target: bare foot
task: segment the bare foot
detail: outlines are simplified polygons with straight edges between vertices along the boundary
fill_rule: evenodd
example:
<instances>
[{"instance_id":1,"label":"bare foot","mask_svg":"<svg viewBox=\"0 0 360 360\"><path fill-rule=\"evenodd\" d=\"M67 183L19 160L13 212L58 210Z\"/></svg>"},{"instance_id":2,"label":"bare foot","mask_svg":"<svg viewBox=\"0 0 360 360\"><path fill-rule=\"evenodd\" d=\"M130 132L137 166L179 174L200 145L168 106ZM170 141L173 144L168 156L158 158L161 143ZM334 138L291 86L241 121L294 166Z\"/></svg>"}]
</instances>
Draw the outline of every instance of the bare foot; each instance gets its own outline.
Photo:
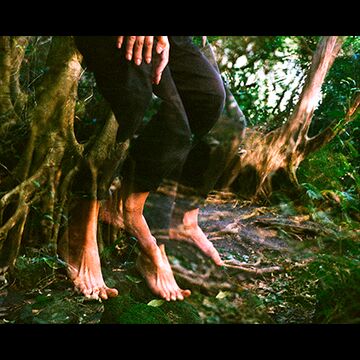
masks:
<instances>
[{"instance_id":1,"label":"bare foot","mask_svg":"<svg viewBox=\"0 0 360 360\"><path fill-rule=\"evenodd\" d=\"M80 200L72 211L70 223L59 247L59 251L61 256L67 264L67 270L70 280L74 283L75 291L82 294L89 299L106 299L110 297L114 297L118 295L118 290L107 287L103 279L101 268L100 259L98 251L96 234L97 232L97 220L99 208L98 202L94 200Z\"/></svg>"},{"instance_id":2,"label":"bare foot","mask_svg":"<svg viewBox=\"0 0 360 360\"><path fill-rule=\"evenodd\" d=\"M169 230L169 238L175 240L181 240L186 241L196 246L206 255L212 259L215 264L219 266L223 266L224 264L220 257L218 252L212 243L207 237L199 226L198 223L198 219L199 209L195 209L184 213L183 220L181 224L171 226Z\"/></svg>"},{"instance_id":3,"label":"bare foot","mask_svg":"<svg viewBox=\"0 0 360 360\"><path fill-rule=\"evenodd\" d=\"M183 290L178 286L176 282L165 252L164 245L159 245L157 253L153 256L157 259L155 264L146 254L142 253L139 256L136 264L139 271L146 280L149 287L154 294L165 299L167 301L171 301L182 300L191 294L191 290Z\"/></svg>"},{"instance_id":4,"label":"bare foot","mask_svg":"<svg viewBox=\"0 0 360 360\"><path fill-rule=\"evenodd\" d=\"M93 258L97 255L85 252L81 257L80 264L76 262L72 264L68 261L68 267L67 271L70 279L73 282L75 291L78 293L82 294L88 299L93 299L97 300L100 298L104 300L118 295L118 291L114 288L107 287L104 281L101 273L100 266L95 266L93 265L99 261Z\"/></svg>"},{"instance_id":5,"label":"bare foot","mask_svg":"<svg viewBox=\"0 0 360 360\"><path fill-rule=\"evenodd\" d=\"M126 231L138 239L141 250L141 252L137 260L137 268L146 280L151 290L154 294L163 298L168 301L182 300L192 293L188 290L184 290L180 289L176 282L165 252L164 245L158 246L156 240L153 236L143 215L144 204L149 193L132 193L125 199L123 209L123 218Z\"/></svg>"},{"instance_id":6,"label":"bare foot","mask_svg":"<svg viewBox=\"0 0 360 360\"><path fill-rule=\"evenodd\" d=\"M186 226L182 224L176 227L169 230L169 238L173 240L181 240L186 241L198 247L204 254L212 259L215 264L219 266L223 266L224 264L220 257L218 252L210 240L208 240L206 236L202 230L198 225Z\"/></svg>"}]
</instances>

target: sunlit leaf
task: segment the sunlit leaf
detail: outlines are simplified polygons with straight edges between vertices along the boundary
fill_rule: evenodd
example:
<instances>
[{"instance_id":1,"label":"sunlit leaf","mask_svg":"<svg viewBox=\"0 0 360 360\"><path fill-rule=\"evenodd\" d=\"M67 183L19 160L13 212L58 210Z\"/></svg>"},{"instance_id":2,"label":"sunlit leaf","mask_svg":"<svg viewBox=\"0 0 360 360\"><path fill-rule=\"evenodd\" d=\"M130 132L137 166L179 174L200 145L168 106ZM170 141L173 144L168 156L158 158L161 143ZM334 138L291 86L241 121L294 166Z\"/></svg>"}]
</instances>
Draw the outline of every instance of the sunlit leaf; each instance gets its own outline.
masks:
<instances>
[{"instance_id":1,"label":"sunlit leaf","mask_svg":"<svg viewBox=\"0 0 360 360\"><path fill-rule=\"evenodd\" d=\"M52 222L54 222L54 221L53 217L49 214L45 214L43 217L48 220Z\"/></svg>"},{"instance_id":2,"label":"sunlit leaf","mask_svg":"<svg viewBox=\"0 0 360 360\"><path fill-rule=\"evenodd\" d=\"M42 258L42 259L50 268L54 269L58 269L62 268L67 264L61 260L57 258L45 257Z\"/></svg>"},{"instance_id":3,"label":"sunlit leaf","mask_svg":"<svg viewBox=\"0 0 360 360\"><path fill-rule=\"evenodd\" d=\"M126 278L130 281L136 284L140 283L141 281L142 283L142 280L136 277L129 275L125 275Z\"/></svg>"},{"instance_id":4,"label":"sunlit leaf","mask_svg":"<svg viewBox=\"0 0 360 360\"><path fill-rule=\"evenodd\" d=\"M34 185L38 188L42 187L41 186L39 182L35 180L32 181Z\"/></svg>"},{"instance_id":5,"label":"sunlit leaf","mask_svg":"<svg viewBox=\"0 0 360 360\"><path fill-rule=\"evenodd\" d=\"M153 300L152 300L148 303L147 304L148 306L157 307L161 306L165 301L160 299L155 299Z\"/></svg>"},{"instance_id":6,"label":"sunlit leaf","mask_svg":"<svg viewBox=\"0 0 360 360\"><path fill-rule=\"evenodd\" d=\"M230 293L232 292L226 291L222 291L220 290L218 294L216 296L217 299L223 299L232 294Z\"/></svg>"}]
</instances>

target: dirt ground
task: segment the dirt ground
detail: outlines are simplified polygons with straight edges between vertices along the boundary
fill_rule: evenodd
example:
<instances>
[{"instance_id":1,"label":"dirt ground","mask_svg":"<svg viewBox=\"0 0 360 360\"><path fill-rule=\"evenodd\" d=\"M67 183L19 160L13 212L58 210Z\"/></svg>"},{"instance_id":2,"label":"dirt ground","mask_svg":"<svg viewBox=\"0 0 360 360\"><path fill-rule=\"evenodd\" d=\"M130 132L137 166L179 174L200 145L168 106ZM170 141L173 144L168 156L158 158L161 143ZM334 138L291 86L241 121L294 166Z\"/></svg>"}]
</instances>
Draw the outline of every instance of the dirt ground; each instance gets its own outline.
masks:
<instances>
[{"instance_id":1,"label":"dirt ground","mask_svg":"<svg viewBox=\"0 0 360 360\"><path fill-rule=\"evenodd\" d=\"M315 280L310 276L300 283L299 276L303 276L319 250L318 238L333 236L335 229L311 220L309 216L296 213L286 204L273 207L258 207L237 200L234 195L212 193L201 212L201 226L226 262L226 267L217 267L195 247L181 241L171 241L159 235L159 240L164 242L176 279L181 287L191 289L192 295L182 302L166 302L153 296L134 266L137 250L136 240L125 236L113 245L105 248L102 253L103 274L107 285L115 287L120 291L117 298L105 301L88 301L74 292L66 276L64 265L61 260L40 250L26 248L18 260L15 273L2 281L0 292L0 324L97 324L101 323L172 324L237 324L307 323L316 322L319 301L314 294ZM166 197L159 192L149 199L146 215L152 228L160 224L164 213L168 214Z\"/></svg>"}]
</instances>

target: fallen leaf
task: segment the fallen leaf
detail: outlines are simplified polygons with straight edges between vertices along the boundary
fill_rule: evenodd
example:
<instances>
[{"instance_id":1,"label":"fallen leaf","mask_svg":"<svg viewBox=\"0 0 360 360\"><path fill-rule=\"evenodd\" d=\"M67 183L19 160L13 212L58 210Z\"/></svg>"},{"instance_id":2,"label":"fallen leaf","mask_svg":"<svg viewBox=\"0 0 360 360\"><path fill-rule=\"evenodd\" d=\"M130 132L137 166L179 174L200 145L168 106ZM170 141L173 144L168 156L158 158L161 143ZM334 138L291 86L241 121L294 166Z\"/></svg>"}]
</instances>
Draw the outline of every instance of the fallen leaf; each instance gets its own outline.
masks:
<instances>
[{"instance_id":1,"label":"fallen leaf","mask_svg":"<svg viewBox=\"0 0 360 360\"><path fill-rule=\"evenodd\" d=\"M155 299L153 300L152 300L148 303L146 304L149 306L158 307L162 305L165 301L160 299Z\"/></svg>"},{"instance_id":2,"label":"fallen leaf","mask_svg":"<svg viewBox=\"0 0 360 360\"><path fill-rule=\"evenodd\" d=\"M216 296L217 299L222 299L232 294L230 293L232 292L226 291L222 291L220 290L218 294Z\"/></svg>"},{"instance_id":3,"label":"fallen leaf","mask_svg":"<svg viewBox=\"0 0 360 360\"><path fill-rule=\"evenodd\" d=\"M141 282L142 280L136 277L129 275L124 276L130 281L137 284Z\"/></svg>"}]
</instances>

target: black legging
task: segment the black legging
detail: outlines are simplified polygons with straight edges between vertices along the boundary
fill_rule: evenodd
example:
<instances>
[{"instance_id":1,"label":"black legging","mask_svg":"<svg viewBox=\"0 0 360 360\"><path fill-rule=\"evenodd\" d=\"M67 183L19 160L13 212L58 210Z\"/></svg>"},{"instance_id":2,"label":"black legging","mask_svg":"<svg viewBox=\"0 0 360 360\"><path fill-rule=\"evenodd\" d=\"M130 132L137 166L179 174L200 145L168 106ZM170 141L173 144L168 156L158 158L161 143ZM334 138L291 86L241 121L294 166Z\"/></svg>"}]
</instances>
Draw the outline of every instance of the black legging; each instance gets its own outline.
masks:
<instances>
[{"instance_id":1,"label":"black legging","mask_svg":"<svg viewBox=\"0 0 360 360\"><path fill-rule=\"evenodd\" d=\"M189 36L169 36L170 48L169 64L164 71L159 85L152 85L152 65L144 62L139 66L125 59L124 48L117 49L115 36L100 37L90 36L77 36L75 41L88 67L94 74L100 92L109 103L119 124L117 139L118 143L132 138L128 159L122 170L123 181L130 183L134 192L144 192L156 190L164 178L170 178L196 191L202 187L196 174L200 170L193 164L199 161L197 148L203 147L202 138L208 133L220 116L225 100L225 92L221 77L197 47ZM160 108L137 136L133 138L141 123L154 93L161 101ZM99 199L107 195L97 193ZM81 180L81 186L85 187L85 182Z\"/></svg>"}]
</instances>

